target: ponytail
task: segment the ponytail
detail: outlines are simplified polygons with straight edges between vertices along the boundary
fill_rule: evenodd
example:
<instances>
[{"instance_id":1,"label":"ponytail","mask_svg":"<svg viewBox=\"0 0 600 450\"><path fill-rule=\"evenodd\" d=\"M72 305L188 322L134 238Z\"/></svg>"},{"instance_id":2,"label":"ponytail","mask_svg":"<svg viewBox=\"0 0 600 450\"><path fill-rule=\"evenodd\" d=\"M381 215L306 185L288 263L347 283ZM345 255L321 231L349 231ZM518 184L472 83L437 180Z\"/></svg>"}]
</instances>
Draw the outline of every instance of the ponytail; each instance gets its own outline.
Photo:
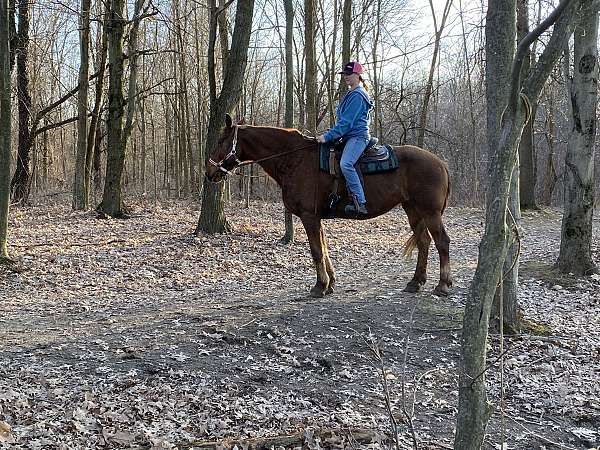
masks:
<instances>
[{"instance_id":1,"label":"ponytail","mask_svg":"<svg viewBox=\"0 0 600 450\"><path fill-rule=\"evenodd\" d=\"M365 91L369 92L369 87L367 83L360 74L359 76L359 79L362 83L365 90Z\"/></svg>"}]
</instances>

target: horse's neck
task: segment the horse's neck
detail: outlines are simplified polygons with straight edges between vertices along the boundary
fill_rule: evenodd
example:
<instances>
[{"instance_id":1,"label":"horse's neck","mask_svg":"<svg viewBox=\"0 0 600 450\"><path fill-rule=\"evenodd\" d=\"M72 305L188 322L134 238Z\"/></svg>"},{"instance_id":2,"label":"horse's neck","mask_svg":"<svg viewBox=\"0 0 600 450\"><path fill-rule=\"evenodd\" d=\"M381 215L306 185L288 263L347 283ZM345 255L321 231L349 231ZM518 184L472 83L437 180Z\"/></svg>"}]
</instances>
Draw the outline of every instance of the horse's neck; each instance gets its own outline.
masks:
<instances>
[{"instance_id":1,"label":"horse's neck","mask_svg":"<svg viewBox=\"0 0 600 450\"><path fill-rule=\"evenodd\" d=\"M284 155L276 156L282 153L307 145L307 142L298 134L285 129L272 128L268 127L249 127L244 130L243 135L244 142L243 157L250 160L258 160L266 158L258 164L274 179L280 184L282 172L290 165L289 163L301 157L300 152L297 154L293 152Z\"/></svg>"},{"instance_id":2,"label":"horse's neck","mask_svg":"<svg viewBox=\"0 0 600 450\"><path fill-rule=\"evenodd\" d=\"M289 130L285 129L270 127L248 127L242 131L245 142L244 151L244 156L249 159L255 160L268 157L289 149L303 145L303 140L299 135Z\"/></svg>"}]
</instances>

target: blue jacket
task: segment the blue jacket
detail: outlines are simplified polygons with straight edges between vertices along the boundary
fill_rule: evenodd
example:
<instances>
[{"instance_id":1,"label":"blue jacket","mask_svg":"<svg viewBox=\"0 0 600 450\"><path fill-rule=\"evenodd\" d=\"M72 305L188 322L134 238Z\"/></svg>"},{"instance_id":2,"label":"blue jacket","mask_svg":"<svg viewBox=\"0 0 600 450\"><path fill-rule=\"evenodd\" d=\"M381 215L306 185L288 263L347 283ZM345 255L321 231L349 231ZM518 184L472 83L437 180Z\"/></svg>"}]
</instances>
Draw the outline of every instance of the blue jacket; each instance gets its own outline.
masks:
<instances>
[{"instance_id":1,"label":"blue jacket","mask_svg":"<svg viewBox=\"0 0 600 450\"><path fill-rule=\"evenodd\" d=\"M371 98L362 85L359 85L344 96L337 107L336 112L337 121L333 128L329 129L324 135L326 141L333 141L343 137L346 140L352 137L369 137L370 112L374 104Z\"/></svg>"}]
</instances>

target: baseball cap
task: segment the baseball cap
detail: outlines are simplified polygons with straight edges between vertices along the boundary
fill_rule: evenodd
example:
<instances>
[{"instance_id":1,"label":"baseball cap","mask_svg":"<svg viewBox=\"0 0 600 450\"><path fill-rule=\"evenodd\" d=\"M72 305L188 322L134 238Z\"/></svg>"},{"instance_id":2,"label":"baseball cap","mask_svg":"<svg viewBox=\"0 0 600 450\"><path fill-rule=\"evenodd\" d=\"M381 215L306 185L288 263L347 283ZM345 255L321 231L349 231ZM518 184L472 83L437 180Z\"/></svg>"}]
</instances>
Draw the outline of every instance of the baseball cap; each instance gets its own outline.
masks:
<instances>
[{"instance_id":1,"label":"baseball cap","mask_svg":"<svg viewBox=\"0 0 600 450\"><path fill-rule=\"evenodd\" d=\"M341 72L337 72L340 74L351 75L349 74L355 73L360 74L364 73L364 69L363 67L359 62L355 61L352 61L345 64Z\"/></svg>"}]
</instances>

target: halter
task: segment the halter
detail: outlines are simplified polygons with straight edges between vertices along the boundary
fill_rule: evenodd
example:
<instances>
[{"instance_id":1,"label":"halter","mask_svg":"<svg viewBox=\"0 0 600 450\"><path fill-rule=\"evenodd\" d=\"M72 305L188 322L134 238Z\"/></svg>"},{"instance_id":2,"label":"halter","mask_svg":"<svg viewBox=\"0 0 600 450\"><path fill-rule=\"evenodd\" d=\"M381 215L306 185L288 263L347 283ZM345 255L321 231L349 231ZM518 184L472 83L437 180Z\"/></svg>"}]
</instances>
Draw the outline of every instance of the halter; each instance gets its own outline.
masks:
<instances>
[{"instance_id":1,"label":"halter","mask_svg":"<svg viewBox=\"0 0 600 450\"><path fill-rule=\"evenodd\" d=\"M237 153L237 149L238 125L233 125L234 129L234 134L232 143L232 147L228 154L218 162L216 162L211 158L208 160L210 164L214 165L217 169L223 171L227 175L228 175L243 162L238 159ZM235 163L231 170L227 170L227 169L223 167L223 164L232 157L235 158Z\"/></svg>"}]
</instances>

